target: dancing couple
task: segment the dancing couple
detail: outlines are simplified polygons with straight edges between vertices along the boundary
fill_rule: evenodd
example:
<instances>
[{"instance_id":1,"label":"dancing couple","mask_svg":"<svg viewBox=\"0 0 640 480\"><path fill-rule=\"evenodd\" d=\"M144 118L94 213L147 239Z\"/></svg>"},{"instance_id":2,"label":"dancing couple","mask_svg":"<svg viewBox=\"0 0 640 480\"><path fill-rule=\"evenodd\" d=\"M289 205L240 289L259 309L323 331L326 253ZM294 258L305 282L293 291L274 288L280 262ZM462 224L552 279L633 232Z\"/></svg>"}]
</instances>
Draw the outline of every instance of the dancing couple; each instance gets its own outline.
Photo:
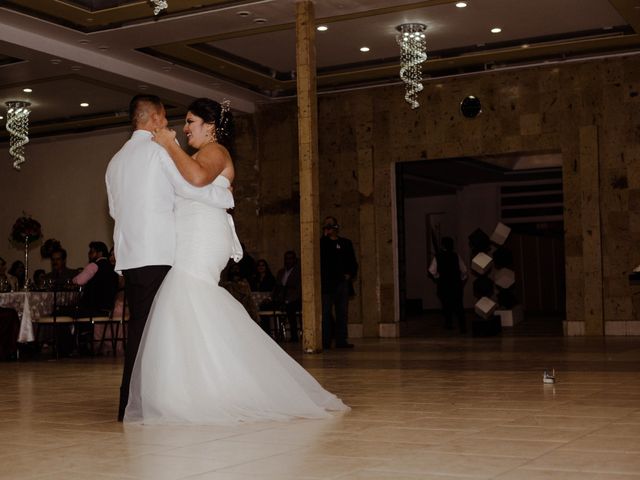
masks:
<instances>
[{"instance_id":1,"label":"dancing couple","mask_svg":"<svg viewBox=\"0 0 640 480\"><path fill-rule=\"evenodd\" d=\"M106 179L110 213L115 220L114 235L116 270L123 273L130 315L118 419L125 422L160 423L231 424L246 421L329 417L329 411L349 410L341 400L326 390L259 327L233 297L218 285L220 274L230 258L239 261L242 253L231 216L226 211L235 205L230 187L234 179L234 165L226 147L232 136L232 117L227 106L209 99L197 99L189 106L183 129L189 144L197 152L191 157L176 142L174 131L168 129L165 110L159 98L152 95L137 95L130 103L130 116L135 132L108 164Z\"/></svg>"}]
</instances>

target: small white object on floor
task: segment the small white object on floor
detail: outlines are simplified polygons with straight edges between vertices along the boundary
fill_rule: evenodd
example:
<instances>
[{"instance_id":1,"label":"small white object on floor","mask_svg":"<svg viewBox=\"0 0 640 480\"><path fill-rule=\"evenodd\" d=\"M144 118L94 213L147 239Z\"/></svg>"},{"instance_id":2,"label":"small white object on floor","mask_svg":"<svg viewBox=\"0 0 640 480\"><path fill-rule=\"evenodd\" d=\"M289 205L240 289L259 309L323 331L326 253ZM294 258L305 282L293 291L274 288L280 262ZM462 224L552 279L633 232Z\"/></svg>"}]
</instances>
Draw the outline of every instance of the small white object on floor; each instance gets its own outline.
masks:
<instances>
[{"instance_id":1,"label":"small white object on floor","mask_svg":"<svg viewBox=\"0 0 640 480\"><path fill-rule=\"evenodd\" d=\"M547 370L544 371L543 376L543 383L548 384L555 384L555 371L554 368L550 374Z\"/></svg>"}]
</instances>

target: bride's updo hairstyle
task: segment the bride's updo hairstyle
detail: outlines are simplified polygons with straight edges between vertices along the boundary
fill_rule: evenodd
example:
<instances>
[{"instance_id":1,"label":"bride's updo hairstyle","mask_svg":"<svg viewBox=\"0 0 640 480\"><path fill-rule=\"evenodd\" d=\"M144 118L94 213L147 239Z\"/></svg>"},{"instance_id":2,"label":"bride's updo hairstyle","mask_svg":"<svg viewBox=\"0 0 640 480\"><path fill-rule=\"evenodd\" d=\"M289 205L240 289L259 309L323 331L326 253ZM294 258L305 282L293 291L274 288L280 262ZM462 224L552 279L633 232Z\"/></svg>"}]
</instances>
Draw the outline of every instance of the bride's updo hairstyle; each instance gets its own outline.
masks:
<instances>
[{"instance_id":1,"label":"bride's updo hairstyle","mask_svg":"<svg viewBox=\"0 0 640 480\"><path fill-rule=\"evenodd\" d=\"M217 142L229 149L230 149L233 138L233 118L229 108L228 102L223 102L223 104L208 98L200 98L195 100L189 105L188 110L193 114L203 119L205 123L213 124L215 128L215 135Z\"/></svg>"}]
</instances>

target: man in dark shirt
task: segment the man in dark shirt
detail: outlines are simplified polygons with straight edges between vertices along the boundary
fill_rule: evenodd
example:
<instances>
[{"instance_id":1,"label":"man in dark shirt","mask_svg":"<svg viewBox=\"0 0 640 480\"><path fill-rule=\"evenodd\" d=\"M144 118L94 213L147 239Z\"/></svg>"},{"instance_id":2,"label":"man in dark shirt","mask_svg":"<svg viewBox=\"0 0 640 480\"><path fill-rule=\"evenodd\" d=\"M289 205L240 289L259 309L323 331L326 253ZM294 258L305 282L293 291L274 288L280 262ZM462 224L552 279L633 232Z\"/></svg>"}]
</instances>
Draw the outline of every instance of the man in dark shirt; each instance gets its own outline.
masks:
<instances>
[{"instance_id":1,"label":"man in dark shirt","mask_svg":"<svg viewBox=\"0 0 640 480\"><path fill-rule=\"evenodd\" d=\"M347 342L348 331L347 327L348 319L348 309L349 297L353 290L352 282L358 272L358 265L352 243L349 239L338 236L339 226L337 220L330 216L323 221L323 234L320 245L321 268L323 348L329 349L333 337L337 348L353 348L353 344ZM332 314L335 309L335 318Z\"/></svg>"},{"instance_id":2,"label":"man in dark shirt","mask_svg":"<svg viewBox=\"0 0 640 480\"><path fill-rule=\"evenodd\" d=\"M109 260L109 250L104 242L94 241L89 244L89 250L88 254L89 264L77 275L73 279L73 283L82 287L82 294L79 306L80 313L89 316L103 314L110 311L113 307L116 292L118 285L118 275L114 272L114 267Z\"/></svg>"}]
</instances>

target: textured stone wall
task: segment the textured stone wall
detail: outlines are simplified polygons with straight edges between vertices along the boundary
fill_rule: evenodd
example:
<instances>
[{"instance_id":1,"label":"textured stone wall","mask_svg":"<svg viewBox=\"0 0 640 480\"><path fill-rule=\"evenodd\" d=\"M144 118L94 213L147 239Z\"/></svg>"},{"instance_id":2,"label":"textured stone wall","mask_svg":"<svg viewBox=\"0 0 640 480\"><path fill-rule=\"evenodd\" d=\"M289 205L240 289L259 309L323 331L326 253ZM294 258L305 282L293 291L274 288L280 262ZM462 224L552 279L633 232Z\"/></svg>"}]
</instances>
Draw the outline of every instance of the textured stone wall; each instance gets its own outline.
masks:
<instances>
[{"instance_id":1,"label":"textured stone wall","mask_svg":"<svg viewBox=\"0 0 640 480\"><path fill-rule=\"evenodd\" d=\"M640 291L628 285L626 275L640 260L640 58L633 56L489 73L427 82L420 98L422 106L413 112L404 101L401 85L320 96L319 103L319 132L321 216L335 215L342 226L342 234L353 240L361 266L356 297L352 303L351 333L372 336L398 334L394 321L393 171L395 162L471 156L554 151L562 153L565 208L565 239L567 282L567 334L640 334ZM299 252L296 110L294 101L261 106L256 116L239 118L237 195L240 201L236 214L240 232L250 251L280 267L282 252L292 247ZM484 113L472 121L459 114L459 102L470 93L481 99Z\"/></svg>"}]
</instances>

